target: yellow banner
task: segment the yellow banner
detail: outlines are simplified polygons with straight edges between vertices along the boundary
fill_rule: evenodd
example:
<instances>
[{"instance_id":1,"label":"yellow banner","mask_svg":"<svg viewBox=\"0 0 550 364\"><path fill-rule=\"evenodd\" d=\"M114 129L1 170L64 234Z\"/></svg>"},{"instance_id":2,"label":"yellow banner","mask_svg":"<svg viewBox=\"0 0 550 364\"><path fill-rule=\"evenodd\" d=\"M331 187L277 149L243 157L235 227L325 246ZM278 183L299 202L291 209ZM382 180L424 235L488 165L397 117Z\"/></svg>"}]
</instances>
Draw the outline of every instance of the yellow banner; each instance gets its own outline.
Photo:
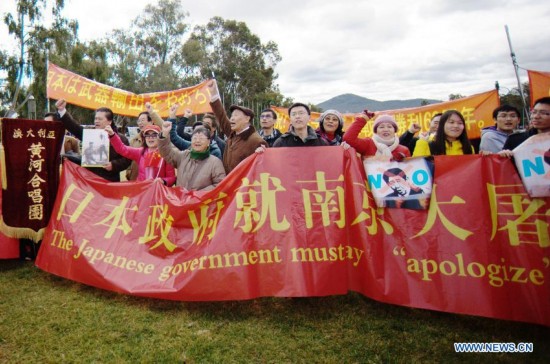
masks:
<instances>
[{"instance_id":1,"label":"yellow banner","mask_svg":"<svg viewBox=\"0 0 550 364\"><path fill-rule=\"evenodd\" d=\"M530 87L530 93L531 107L535 101L540 98L550 96L550 72L545 72L528 70L529 83Z\"/></svg>"},{"instance_id":2,"label":"yellow banner","mask_svg":"<svg viewBox=\"0 0 550 364\"><path fill-rule=\"evenodd\" d=\"M464 116L466 123L466 130L470 139L480 138L480 130L485 127L493 125L492 113L494 109L500 105L498 92L494 90L451 101L434 104L413 108L390 110L376 112L376 115L381 114L388 114L393 115L396 120L399 127L398 136L406 131L413 122L421 125L423 131L428 131L430 120L435 114L444 112L451 109L457 110ZM287 108L277 107L271 107L277 114L277 122L275 127L283 132L288 130L290 123ZM348 128L354 120L356 114L349 113L343 114L344 120L344 131ZM371 137L373 133L372 122L374 121L369 121L366 126L361 132L360 137ZM318 128L318 119L321 113L315 112L311 112L310 125L314 128Z\"/></svg>"},{"instance_id":3,"label":"yellow banner","mask_svg":"<svg viewBox=\"0 0 550 364\"><path fill-rule=\"evenodd\" d=\"M182 115L185 109L190 109L196 114L212 112L209 102L210 95L206 85L206 81L191 87L170 91L140 94L136 94L99 83L81 76L50 63L48 68L47 85L47 98L58 99L64 98L68 103L91 109L96 109L100 107L109 107L116 114L138 117L139 113L145 110L145 103L149 101L162 117L167 117L170 106L176 102L180 104L177 114Z\"/></svg>"}]
</instances>

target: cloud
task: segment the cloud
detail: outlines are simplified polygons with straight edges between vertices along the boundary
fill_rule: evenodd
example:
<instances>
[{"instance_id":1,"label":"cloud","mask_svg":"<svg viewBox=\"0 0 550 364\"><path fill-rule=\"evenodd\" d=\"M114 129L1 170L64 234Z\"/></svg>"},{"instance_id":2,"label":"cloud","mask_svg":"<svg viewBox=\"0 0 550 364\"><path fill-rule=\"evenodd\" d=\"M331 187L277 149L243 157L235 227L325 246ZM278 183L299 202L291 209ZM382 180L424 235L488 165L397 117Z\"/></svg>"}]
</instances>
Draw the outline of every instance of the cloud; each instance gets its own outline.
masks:
<instances>
[{"instance_id":1,"label":"cloud","mask_svg":"<svg viewBox=\"0 0 550 364\"><path fill-rule=\"evenodd\" d=\"M501 0L486 0L482 1L474 0L463 0L459 1L445 0L437 1L431 2L432 6L428 9L429 12L439 16L443 16L449 13L464 12L475 12L489 10L497 8L504 6L513 1Z\"/></svg>"},{"instance_id":2,"label":"cloud","mask_svg":"<svg viewBox=\"0 0 550 364\"><path fill-rule=\"evenodd\" d=\"M474 0L452 1L448 0L386 1L354 0L306 0L298 2L294 0L266 1L234 0L210 0L206 1L182 1L183 8L191 14L186 20L192 25L204 25L214 16L245 22L253 33L259 36L262 42L274 41L278 45L282 60L276 68L278 85L283 94L301 101L319 103L340 94L352 93L379 100L406 98L446 99L450 93L472 94L490 90L497 79L503 87L511 88L517 86L504 26L508 24L515 53L520 67L550 72L550 48L546 46L550 40L550 7L544 2L532 0ZM131 3L97 0L67 2L65 16L79 19L81 39L88 40L105 36L114 28L126 28L151 0L135 0ZM527 81L527 73L521 69L522 82ZM4 0L0 5L0 13L7 7Z\"/></svg>"}]
</instances>

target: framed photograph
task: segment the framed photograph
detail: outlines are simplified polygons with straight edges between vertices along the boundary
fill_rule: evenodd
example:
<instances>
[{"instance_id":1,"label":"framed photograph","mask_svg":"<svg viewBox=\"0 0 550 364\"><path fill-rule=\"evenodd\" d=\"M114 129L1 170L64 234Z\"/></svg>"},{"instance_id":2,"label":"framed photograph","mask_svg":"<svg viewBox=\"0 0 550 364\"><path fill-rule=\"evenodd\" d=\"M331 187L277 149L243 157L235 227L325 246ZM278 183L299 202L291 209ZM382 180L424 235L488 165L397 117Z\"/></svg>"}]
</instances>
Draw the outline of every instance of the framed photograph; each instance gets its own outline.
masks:
<instances>
[{"instance_id":1,"label":"framed photograph","mask_svg":"<svg viewBox=\"0 0 550 364\"><path fill-rule=\"evenodd\" d=\"M82 155L81 166L86 167L102 167L109 162L109 148L110 144L107 132L100 129L84 129L82 141Z\"/></svg>"},{"instance_id":2,"label":"framed photograph","mask_svg":"<svg viewBox=\"0 0 550 364\"><path fill-rule=\"evenodd\" d=\"M138 133L139 128L137 127L127 127L128 131L128 135L129 139L131 139L135 137Z\"/></svg>"}]
</instances>

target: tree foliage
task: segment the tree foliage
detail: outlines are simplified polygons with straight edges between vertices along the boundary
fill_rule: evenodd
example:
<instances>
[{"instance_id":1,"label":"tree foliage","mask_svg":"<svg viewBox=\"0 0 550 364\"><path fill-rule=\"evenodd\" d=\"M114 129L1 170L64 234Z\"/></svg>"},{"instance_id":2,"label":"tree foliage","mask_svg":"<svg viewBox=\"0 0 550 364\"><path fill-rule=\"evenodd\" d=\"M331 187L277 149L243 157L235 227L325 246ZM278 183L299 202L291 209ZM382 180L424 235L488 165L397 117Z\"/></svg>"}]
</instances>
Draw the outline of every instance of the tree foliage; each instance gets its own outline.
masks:
<instances>
[{"instance_id":1,"label":"tree foliage","mask_svg":"<svg viewBox=\"0 0 550 364\"><path fill-rule=\"evenodd\" d=\"M17 99L18 103L22 103L24 94L32 94L36 100L38 117L42 116L46 111L46 90L47 71L46 58L51 62L99 82L107 82L110 77L110 69L107 62L107 54L105 48L95 41L85 45L78 41L78 21L64 18L61 13L64 6L64 0L56 0L52 3L45 0L19 0L17 4L17 11L15 15L10 13L5 15L4 20L9 30L24 51L23 58L19 55L9 55L6 51L0 52L0 69L8 74L5 90L0 96L4 106L14 97L19 82L18 75L19 70L23 69L23 74L30 82ZM44 24L42 15L50 4L53 19L50 25ZM86 110L77 108L73 112L77 118L89 118L90 112ZM22 109L18 112L25 116L27 111Z\"/></svg>"},{"instance_id":2,"label":"tree foliage","mask_svg":"<svg viewBox=\"0 0 550 364\"><path fill-rule=\"evenodd\" d=\"M251 32L245 23L216 17L212 18L206 25L198 26L189 34L189 26L185 21L189 15L178 0L159 0L155 5L147 5L141 14L132 21L128 29L117 29L103 39L82 44L78 38L78 21L63 18L64 0L17 0L17 11L4 17L10 33L19 43L25 51L24 55L13 54L0 48L0 72L7 76L5 87L0 92L0 99L3 106L7 107L16 93L19 69L23 69L26 80L23 84L27 88L21 91L17 100L20 104L29 93L33 94L37 102L37 109L39 118L46 110L46 100L47 60L73 72L96 81L137 93L171 90L194 85L215 75L226 105L233 103L243 104L257 110L272 105L289 106L293 101L281 94L276 83L275 67L281 59L277 45L273 42L262 43L259 37ZM90 120L92 112L72 106L71 111L77 119ZM42 15L46 9L51 9L53 17L51 24L45 24Z\"/></svg>"},{"instance_id":3,"label":"tree foliage","mask_svg":"<svg viewBox=\"0 0 550 364\"><path fill-rule=\"evenodd\" d=\"M450 94L449 97L449 101L457 100L462 98L467 97L463 95L456 93L458 94Z\"/></svg>"},{"instance_id":4,"label":"tree foliage","mask_svg":"<svg viewBox=\"0 0 550 364\"><path fill-rule=\"evenodd\" d=\"M225 20L220 17L214 17L204 26L197 26L186 43L182 46L182 53L190 76L202 79L216 77L222 97L230 103L242 104L252 107L256 105L281 104L284 100L275 83L276 78L275 67L281 59L277 46L272 40L263 45L258 36L252 33L245 23L232 20Z\"/></svg>"},{"instance_id":5,"label":"tree foliage","mask_svg":"<svg viewBox=\"0 0 550 364\"><path fill-rule=\"evenodd\" d=\"M529 107L530 103L530 93L529 82L522 83L522 90L525 97L525 105L527 105L527 108L524 107L523 101L518 87L515 87L511 89L506 89L507 91L506 93L502 93L503 89L499 89L499 93L500 101L501 105L507 104L516 107L522 114L522 119L524 123L527 118L526 113Z\"/></svg>"},{"instance_id":6,"label":"tree foliage","mask_svg":"<svg viewBox=\"0 0 550 364\"><path fill-rule=\"evenodd\" d=\"M160 91L182 88L185 80L186 69L179 51L183 38L189 27L184 21L189 14L183 10L180 2L176 0L160 0L158 5L147 5L142 14L133 20L129 29L116 29L106 42L109 53L110 60L113 65L113 84L120 88L137 93Z\"/></svg>"},{"instance_id":7,"label":"tree foliage","mask_svg":"<svg viewBox=\"0 0 550 364\"><path fill-rule=\"evenodd\" d=\"M68 28L72 25L77 26L76 24L69 24L69 22L59 16L64 4L64 0L54 0L52 7L52 14L56 20L49 29L42 24L43 14L44 10L48 4L48 0L18 0L16 6L16 14L9 13L5 14L3 20L8 28L8 33L14 37L18 44L21 51L18 55L10 54L5 51L1 52L2 61L0 64L0 70L7 74L4 90L1 95L3 107L7 105L13 106L17 103L23 101L26 92L20 92L24 86L22 82L24 77L31 77L38 71L34 68L40 61L38 51L43 53L46 46L46 40L60 28Z\"/></svg>"}]
</instances>

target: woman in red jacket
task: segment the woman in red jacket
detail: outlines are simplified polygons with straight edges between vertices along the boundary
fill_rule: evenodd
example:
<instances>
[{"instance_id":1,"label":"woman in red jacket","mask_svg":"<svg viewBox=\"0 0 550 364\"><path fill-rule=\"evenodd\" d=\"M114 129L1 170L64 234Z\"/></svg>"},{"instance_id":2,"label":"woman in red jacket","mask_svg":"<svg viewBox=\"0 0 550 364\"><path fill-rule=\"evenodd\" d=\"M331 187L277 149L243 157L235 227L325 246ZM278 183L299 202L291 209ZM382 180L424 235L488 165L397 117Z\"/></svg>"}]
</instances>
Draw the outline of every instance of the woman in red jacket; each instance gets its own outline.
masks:
<instances>
[{"instance_id":1,"label":"woman in red jacket","mask_svg":"<svg viewBox=\"0 0 550 364\"><path fill-rule=\"evenodd\" d=\"M355 120L345 133L343 137L344 142L355 148L363 157L377 157L381 159L394 160L399 161L410 156L410 152L408 148L399 144L399 138L395 135L398 129L398 125L393 117L389 115L381 115L376 118L373 125L374 133L372 138L359 138L359 134L366 124L368 120L372 118L373 114L366 110L362 113L357 115Z\"/></svg>"}]
</instances>

